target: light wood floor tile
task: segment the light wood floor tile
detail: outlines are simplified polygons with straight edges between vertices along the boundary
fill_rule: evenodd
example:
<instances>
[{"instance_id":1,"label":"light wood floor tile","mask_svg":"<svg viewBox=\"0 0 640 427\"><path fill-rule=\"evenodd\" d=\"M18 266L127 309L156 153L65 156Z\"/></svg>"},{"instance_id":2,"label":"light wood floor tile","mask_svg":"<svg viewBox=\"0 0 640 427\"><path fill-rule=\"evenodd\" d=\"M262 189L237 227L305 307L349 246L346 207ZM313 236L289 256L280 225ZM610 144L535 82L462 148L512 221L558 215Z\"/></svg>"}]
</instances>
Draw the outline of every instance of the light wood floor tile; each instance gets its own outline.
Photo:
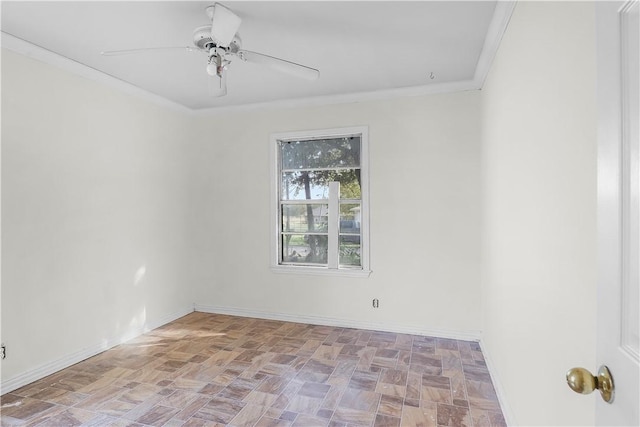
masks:
<instances>
[{"instance_id":1,"label":"light wood floor tile","mask_svg":"<svg viewBox=\"0 0 640 427\"><path fill-rule=\"evenodd\" d=\"M176 427L258 426L267 427L313 426L336 427L475 426L506 427L480 346L474 342L401 334L238 317L195 312L96 356L1 397L1 425L48 426L143 427L153 426Z\"/></svg>"}]
</instances>

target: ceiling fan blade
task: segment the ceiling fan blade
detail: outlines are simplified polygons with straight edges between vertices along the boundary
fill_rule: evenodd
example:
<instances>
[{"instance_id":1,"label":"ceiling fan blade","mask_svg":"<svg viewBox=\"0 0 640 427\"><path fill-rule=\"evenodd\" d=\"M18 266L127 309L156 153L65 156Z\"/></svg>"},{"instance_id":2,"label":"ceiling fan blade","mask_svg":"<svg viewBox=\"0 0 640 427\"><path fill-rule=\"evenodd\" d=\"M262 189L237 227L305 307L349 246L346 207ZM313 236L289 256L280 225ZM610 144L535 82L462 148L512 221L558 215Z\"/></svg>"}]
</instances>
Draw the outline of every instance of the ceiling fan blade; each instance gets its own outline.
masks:
<instances>
[{"instance_id":1,"label":"ceiling fan blade","mask_svg":"<svg viewBox=\"0 0 640 427\"><path fill-rule=\"evenodd\" d=\"M161 51L178 50L182 50L190 52L199 51L199 49L192 47L152 47L150 48L146 48L128 49L122 50L102 51L100 55L107 56L127 55L132 54L147 53Z\"/></svg>"},{"instance_id":2,"label":"ceiling fan blade","mask_svg":"<svg viewBox=\"0 0 640 427\"><path fill-rule=\"evenodd\" d=\"M220 76L216 75L212 76L209 76L208 80L209 88L209 95L212 97L219 97L227 95L227 73L225 69Z\"/></svg>"},{"instance_id":3,"label":"ceiling fan blade","mask_svg":"<svg viewBox=\"0 0 640 427\"><path fill-rule=\"evenodd\" d=\"M267 55L245 50L238 51L238 56L244 61L264 65L276 70L301 78L309 80L317 80L319 77L319 70L299 64L289 61Z\"/></svg>"},{"instance_id":4,"label":"ceiling fan blade","mask_svg":"<svg viewBox=\"0 0 640 427\"><path fill-rule=\"evenodd\" d=\"M218 46L227 47L230 45L240 26L242 19L229 9L218 3L213 4L211 32L212 39L216 42Z\"/></svg>"}]
</instances>

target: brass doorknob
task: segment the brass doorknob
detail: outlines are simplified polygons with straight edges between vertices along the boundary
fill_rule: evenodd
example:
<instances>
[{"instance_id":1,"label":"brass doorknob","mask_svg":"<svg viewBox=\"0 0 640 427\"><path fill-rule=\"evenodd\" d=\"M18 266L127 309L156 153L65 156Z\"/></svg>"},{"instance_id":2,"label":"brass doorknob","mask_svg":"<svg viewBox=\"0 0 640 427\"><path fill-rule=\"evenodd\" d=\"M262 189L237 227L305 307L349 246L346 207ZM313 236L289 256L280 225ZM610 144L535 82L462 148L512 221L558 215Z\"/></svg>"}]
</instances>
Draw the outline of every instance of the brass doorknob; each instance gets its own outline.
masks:
<instances>
[{"instance_id":1,"label":"brass doorknob","mask_svg":"<svg viewBox=\"0 0 640 427\"><path fill-rule=\"evenodd\" d=\"M591 372L584 368L573 368L568 371L566 375L566 379L569 386L573 391L582 394L588 394L597 389L599 390L602 397L605 402L612 403L614 395L614 386L613 379L608 368L603 364L599 369L597 377L591 374Z\"/></svg>"}]
</instances>

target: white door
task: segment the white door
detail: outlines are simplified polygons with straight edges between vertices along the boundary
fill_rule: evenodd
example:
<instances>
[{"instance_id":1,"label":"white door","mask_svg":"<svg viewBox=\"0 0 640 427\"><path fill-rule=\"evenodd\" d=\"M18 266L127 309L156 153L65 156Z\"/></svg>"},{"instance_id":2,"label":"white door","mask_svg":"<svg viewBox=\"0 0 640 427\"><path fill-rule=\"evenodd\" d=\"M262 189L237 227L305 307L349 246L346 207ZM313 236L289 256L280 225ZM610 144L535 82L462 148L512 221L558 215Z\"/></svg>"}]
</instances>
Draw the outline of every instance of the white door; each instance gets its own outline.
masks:
<instances>
[{"instance_id":1,"label":"white door","mask_svg":"<svg viewBox=\"0 0 640 427\"><path fill-rule=\"evenodd\" d=\"M598 108L598 307L597 365L607 365L612 375L615 389L612 403L606 403L598 396L596 400L596 425L618 425L639 426L640 386L639 295L640 235L639 196L640 174L639 129L638 124L640 112L638 108L640 71L639 66L639 0L627 1L601 1L596 3L597 34Z\"/></svg>"}]
</instances>

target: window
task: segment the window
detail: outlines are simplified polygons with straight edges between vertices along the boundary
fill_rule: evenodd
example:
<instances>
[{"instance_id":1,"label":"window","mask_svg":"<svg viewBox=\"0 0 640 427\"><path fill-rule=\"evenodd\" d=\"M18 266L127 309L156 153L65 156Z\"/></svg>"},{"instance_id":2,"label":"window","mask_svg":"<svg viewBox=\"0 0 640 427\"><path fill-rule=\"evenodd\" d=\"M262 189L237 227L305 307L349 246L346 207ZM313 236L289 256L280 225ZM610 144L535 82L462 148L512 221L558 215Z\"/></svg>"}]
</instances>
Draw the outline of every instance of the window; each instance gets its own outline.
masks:
<instances>
[{"instance_id":1,"label":"window","mask_svg":"<svg viewBox=\"0 0 640 427\"><path fill-rule=\"evenodd\" d=\"M366 127L278 134L272 135L272 163L275 167L273 183L273 219L272 266L276 271L289 272L367 276L369 272L368 231L368 131Z\"/></svg>"}]
</instances>

